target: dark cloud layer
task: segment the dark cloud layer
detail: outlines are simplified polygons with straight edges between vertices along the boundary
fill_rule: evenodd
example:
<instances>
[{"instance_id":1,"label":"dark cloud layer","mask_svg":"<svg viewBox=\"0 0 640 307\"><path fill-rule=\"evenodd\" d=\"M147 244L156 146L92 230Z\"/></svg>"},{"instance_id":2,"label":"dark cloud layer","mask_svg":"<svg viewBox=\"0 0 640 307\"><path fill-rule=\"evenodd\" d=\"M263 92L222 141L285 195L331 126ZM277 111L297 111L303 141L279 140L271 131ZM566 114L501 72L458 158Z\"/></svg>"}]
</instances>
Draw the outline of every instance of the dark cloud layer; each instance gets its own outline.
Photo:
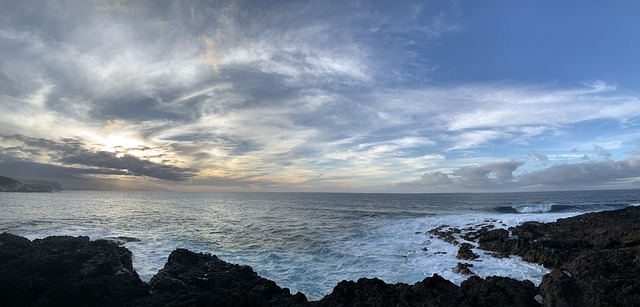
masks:
<instances>
[{"instance_id":1,"label":"dark cloud layer","mask_svg":"<svg viewBox=\"0 0 640 307\"><path fill-rule=\"evenodd\" d=\"M630 158L623 161L613 161L609 160L597 162L590 162L575 164L559 164L544 169L523 173L514 177L513 172L523 165L524 161L514 161L496 162L478 166L467 166L456 169L451 172L451 176L441 172L432 172L426 173L417 181L399 183L398 186L418 186L429 189L436 187L453 190L464 188L471 188L495 190L502 190L532 188L544 190L565 189L578 189L597 186L603 187L612 182L640 177L640 159Z\"/></svg>"},{"instance_id":2,"label":"dark cloud layer","mask_svg":"<svg viewBox=\"0 0 640 307\"><path fill-rule=\"evenodd\" d=\"M535 185L540 184L550 186L557 185L580 186L584 184L604 184L621 179L640 177L640 160L633 158L622 161L612 161L610 160L598 162L592 162L577 164L562 164L553 166L549 168L524 174L517 178L524 184Z\"/></svg>"},{"instance_id":3,"label":"dark cloud layer","mask_svg":"<svg viewBox=\"0 0 640 307\"><path fill-rule=\"evenodd\" d=\"M0 139L5 144L10 142L16 144L12 146L0 146L1 155L0 160L4 165L3 171L9 173L15 172L15 163L21 161L25 163L19 167L31 166L32 172L36 172L36 165L43 165L35 161L43 158L48 159L51 167L43 167L42 171L48 178L56 177L55 172L62 176L107 175L122 175L140 177L146 177L163 180L174 181L184 181L194 176L193 170L149 161L126 153L111 152L88 149L89 145L83 140L79 138L54 140L28 137L23 135L0 135Z\"/></svg>"}]
</instances>

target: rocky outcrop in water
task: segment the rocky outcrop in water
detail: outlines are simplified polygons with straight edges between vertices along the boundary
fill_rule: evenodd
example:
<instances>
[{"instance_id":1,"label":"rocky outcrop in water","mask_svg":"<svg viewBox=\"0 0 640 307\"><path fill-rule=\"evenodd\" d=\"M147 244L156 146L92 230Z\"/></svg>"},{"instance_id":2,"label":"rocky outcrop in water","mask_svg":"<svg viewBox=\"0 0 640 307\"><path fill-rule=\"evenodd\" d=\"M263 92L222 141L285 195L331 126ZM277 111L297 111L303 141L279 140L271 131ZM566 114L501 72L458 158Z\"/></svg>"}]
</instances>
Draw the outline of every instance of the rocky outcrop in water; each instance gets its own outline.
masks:
<instances>
[{"instance_id":1,"label":"rocky outcrop in water","mask_svg":"<svg viewBox=\"0 0 640 307\"><path fill-rule=\"evenodd\" d=\"M50 237L31 241L8 233L0 234L0 306L542 306L636 306L640 300L640 207L583 215L551 223L526 223L510 230L488 229L472 234L482 248L494 251L496 255L515 254L554 268L537 287L531 282L502 277L488 277L483 279L473 275L459 286L436 275L414 284L388 284L376 278L340 282L332 292L319 301L309 302L302 293L291 294L289 290L259 276L249 267L227 263L214 256L178 249L171 254L164 268L148 283L141 281L131 265L131 253L117 240L90 241L88 237Z\"/></svg>"},{"instance_id":2,"label":"rocky outcrop in water","mask_svg":"<svg viewBox=\"0 0 640 307\"><path fill-rule=\"evenodd\" d=\"M528 222L510 229L512 236L507 230L499 229L489 231L478 239L479 247L500 254L520 255L524 260L541 264L554 270L544 277L539 288L547 306L640 306L640 207L630 207L620 210L591 213L547 223Z\"/></svg>"}]
</instances>

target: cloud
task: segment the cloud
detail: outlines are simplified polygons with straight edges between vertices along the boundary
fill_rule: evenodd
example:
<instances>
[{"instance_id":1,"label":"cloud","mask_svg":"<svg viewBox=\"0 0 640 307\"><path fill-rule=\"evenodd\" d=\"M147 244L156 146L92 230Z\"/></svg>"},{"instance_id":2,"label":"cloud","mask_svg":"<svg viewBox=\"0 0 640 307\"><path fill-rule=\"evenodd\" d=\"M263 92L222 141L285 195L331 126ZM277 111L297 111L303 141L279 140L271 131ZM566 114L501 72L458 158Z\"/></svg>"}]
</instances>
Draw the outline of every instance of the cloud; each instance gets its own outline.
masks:
<instances>
[{"instance_id":1,"label":"cloud","mask_svg":"<svg viewBox=\"0 0 640 307\"><path fill-rule=\"evenodd\" d=\"M581 186L581 184L605 184L620 179L640 177L640 166L637 159L633 158L627 160L617 161L591 162L576 164L565 164L555 165L546 169L524 174L517 178L522 184L531 185L546 185L550 187L554 185L561 185L575 187Z\"/></svg>"},{"instance_id":2,"label":"cloud","mask_svg":"<svg viewBox=\"0 0 640 307\"><path fill-rule=\"evenodd\" d=\"M399 183L400 186L410 186L426 188L443 187L443 191L468 188L495 190L507 190L533 188L540 190L571 189L586 188L592 186L601 187L606 186L621 180L626 180L640 177L640 159L631 157L626 160L618 161L609 160L597 162L589 162L569 164L557 164L544 169L528 172L524 172L516 176L512 173L524 165L524 161L510 160L512 161L496 162L474 166L466 166L452 170L449 175L443 172L427 172L419 180Z\"/></svg>"},{"instance_id":3,"label":"cloud","mask_svg":"<svg viewBox=\"0 0 640 307\"><path fill-rule=\"evenodd\" d=\"M595 151L596 151L598 155L606 160L610 160L611 158L611 153L604 148L604 147L594 144L593 143L593 147Z\"/></svg>"},{"instance_id":4,"label":"cloud","mask_svg":"<svg viewBox=\"0 0 640 307\"><path fill-rule=\"evenodd\" d=\"M549 159L546 155L543 154L538 151L534 150L530 150L529 153L529 157L530 155L533 159L542 163L542 165L546 165L548 163Z\"/></svg>"},{"instance_id":5,"label":"cloud","mask_svg":"<svg viewBox=\"0 0 640 307\"><path fill-rule=\"evenodd\" d=\"M48 164L56 165L50 169L60 171L60 175L122 175L138 177L146 177L163 180L174 181L184 181L194 176L194 170L154 162L125 153L119 152L109 152L89 149L90 145L84 140L79 138L55 140L28 137L23 135L0 135L4 145L0 149L3 154L3 162L8 163L12 161L20 160L32 165L43 164L38 161L44 161ZM137 150L148 150L148 148L138 148Z\"/></svg>"},{"instance_id":6,"label":"cloud","mask_svg":"<svg viewBox=\"0 0 640 307\"><path fill-rule=\"evenodd\" d=\"M640 115L639 111L632 111L631 105L637 102L637 97L627 97L613 95L615 87L609 87L602 81L600 86L569 89L552 89L496 84L488 87L483 85L462 87L451 90L448 99L456 101L459 108L448 125L449 130L479 129L489 127L523 126L540 125L558 125L585 121L603 117L622 119ZM622 113L623 108L631 113ZM571 113L573 116L564 116Z\"/></svg>"},{"instance_id":7,"label":"cloud","mask_svg":"<svg viewBox=\"0 0 640 307\"><path fill-rule=\"evenodd\" d=\"M430 186L434 186L449 185L453 183L449 178L448 175L445 174L441 172L428 172L423 175L419 180L421 185Z\"/></svg>"},{"instance_id":8,"label":"cloud","mask_svg":"<svg viewBox=\"0 0 640 307\"><path fill-rule=\"evenodd\" d=\"M525 163L522 161L511 160L513 161L497 162L491 163L479 166L465 166L453 171L452 174L459 177L459 182L465 185L473 186L480 184L486 184L490 183L493 184L505 182L513 179L513 171ZM489 175L493 175L493 178L490 178Z\"/></svg>"}]
</instances>

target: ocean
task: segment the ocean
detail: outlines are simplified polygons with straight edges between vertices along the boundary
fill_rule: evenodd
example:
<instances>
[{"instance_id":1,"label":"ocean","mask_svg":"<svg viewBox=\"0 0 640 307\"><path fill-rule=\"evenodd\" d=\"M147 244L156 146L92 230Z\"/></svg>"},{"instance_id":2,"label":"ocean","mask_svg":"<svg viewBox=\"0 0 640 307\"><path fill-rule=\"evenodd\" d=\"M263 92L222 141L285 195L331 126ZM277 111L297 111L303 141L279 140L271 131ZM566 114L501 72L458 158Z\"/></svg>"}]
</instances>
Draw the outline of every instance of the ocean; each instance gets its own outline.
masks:
<instances>
[{"instance_id":1,"label":"ocean","mask_svg":"<svg viewBox=\"0 0 640 307\"><path fill-rule=\"evenodd\" d=\"M0 193L0 232L8 232L32 239L55 235L86 235L93 239L125 238L125 246L133 252L133 266L143 280L148 280L161 269L172 250L179 248L214 254L226 261L250 266L261 276L275 281L279 286L302 292L311 300L321 299L341 280L356 280L362 277L377 277L388 283L402 282L412 284L436 273L458 284L469 277L451 270L460 260L456 259L457 247L429 235L428 230L444 225L462 228L480 224L490 224L504 228L528 221L548 222L578 214L640 205L640 190L464 194L358 194L324 193L208 193L89 191L67 191L55 193ZM497 275L530 280L537 284L548 270L540 266L522 261L517 257L498 259L475 249L481 257L473 262L472 270L481 277Z\"/></svg>"}]
</instances>

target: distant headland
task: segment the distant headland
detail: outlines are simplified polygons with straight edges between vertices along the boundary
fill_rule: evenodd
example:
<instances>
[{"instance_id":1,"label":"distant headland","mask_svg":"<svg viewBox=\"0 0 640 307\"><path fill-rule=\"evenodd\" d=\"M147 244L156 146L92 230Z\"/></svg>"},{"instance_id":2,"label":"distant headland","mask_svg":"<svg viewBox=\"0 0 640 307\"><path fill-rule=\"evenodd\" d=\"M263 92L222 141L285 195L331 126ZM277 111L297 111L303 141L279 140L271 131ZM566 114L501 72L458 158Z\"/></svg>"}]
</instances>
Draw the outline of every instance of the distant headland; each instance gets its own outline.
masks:
<instances>
[{"instance_id":1,"label":"distant headland","mask_svg":"<svg viewBox=\"0 0 640 307\"><path fill-rule=\"evenodd\" d=\"M64 190L61 185L57 182L53 181L35 180L29 179L15 179L8 177L4 176L0 176L0 192L51 192L62 191Z\"/></svg>"}]
</instances>

